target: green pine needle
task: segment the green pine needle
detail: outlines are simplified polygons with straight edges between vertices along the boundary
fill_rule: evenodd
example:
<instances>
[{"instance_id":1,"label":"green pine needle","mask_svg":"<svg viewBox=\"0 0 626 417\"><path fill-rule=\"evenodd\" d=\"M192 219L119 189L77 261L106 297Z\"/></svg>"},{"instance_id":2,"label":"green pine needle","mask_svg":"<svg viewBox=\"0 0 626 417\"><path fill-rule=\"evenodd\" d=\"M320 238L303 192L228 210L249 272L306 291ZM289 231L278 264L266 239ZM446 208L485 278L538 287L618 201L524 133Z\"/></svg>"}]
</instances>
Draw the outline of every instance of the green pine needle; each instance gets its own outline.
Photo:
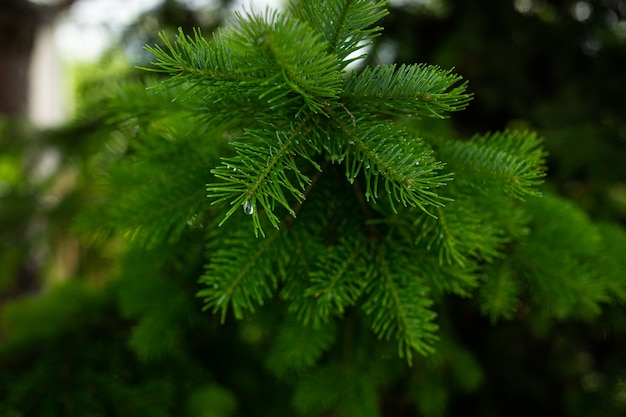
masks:
<instances>
[{"instance_id":1,"label":"green pine needle","mask_svg":"<svg viewBox=\"0 0 626 417\"><path fill-rule=\"evenodd\" d=\"M325 1L310 1L291 3L291 12L301 20L306 22L326 39L328 53L337 55L340 69L344 68L349 64L362 56L351 56L371 43L372 39L382 30L372 25L381 20L388 12L385 8L387 1L354 0L327 0Z\"/></svg>"},{"instance_id":2,"label":"green pine needle","mask_svg":"<svg viewBox=\"0 0 626 417\"><path fill-rule=\"evenodd\" d=\"M483 188L496 186L508 194L519 199L523 200L525 196L537 196L541 194L535 187L542 183L545 172L544 166L546 153L541 146L541 139L533 132L506 131L472 137L469 141L448 141L439 145L439 156L448 163L450 169L459 174L464 174L458 176L463 177L470 187Z\"/></svg>"},{"instance_id":3,"label":"green pine needle","mask_svg":"<svg viewBox=\"0 0 626 417\"><path fill-rule=\"evenodd\" d=\"M396 116L400 114L405 114L411 116L434 116L442 119L444 112L458 111L464 109L472 98L471 94L464 93L468 83L463 83L455 86L462 78L449 70L445 71L436 66L418 65L402 65L398 67L394 65L379 66L374 68L366 68L360 73L354 72L349 75L345 83L344 90L345 105L357 113L361 111Z\"/></svg>"},{"instance_id":4,"label":"green pine needle","mask_svg":"<svg viewBox=\"0 0 626 417\"><path fill-rule=\"evenodd\" d=\"M276 288L278 277L275 271L284 270L283 260L288 259L284 254L279 256L277 241L281 234L277 230L265 239L254 239L249 233L239 230L228 238L210 239L207 251L209 255L209 262L206 267L206 271L199 281L206 287L198 292L197 296L203 298L205 305L204 310L211 309L214 313L221 312L221 321L225 321L227 313L231 307L236 319L242 319L246 311L254 312L257 306L264 304L265 300L272 297L272 292ZM220 247L215 247L216 242L220 242Z\"/></svg>"},{"instance_id":5,"label":"green pine needle","mask_svg":"<svg viewBox=\"0 0 626 417\"><path fill-rule=\"evenodd\" d=\"M432 302L428 294L428 287L421 281L419 268L413 264L400 247L386 248L381 245L376 262L376 276L371 282L363 309L372 319L372 329L380 339L388 340L393 337L398 342L398 353L400 357L405 357L410 364L414 351L424 355L434 352L433 344L437 339L435 333L438 327L433 321L437 314L430 310Z\"/></svg>"}]
</instances>

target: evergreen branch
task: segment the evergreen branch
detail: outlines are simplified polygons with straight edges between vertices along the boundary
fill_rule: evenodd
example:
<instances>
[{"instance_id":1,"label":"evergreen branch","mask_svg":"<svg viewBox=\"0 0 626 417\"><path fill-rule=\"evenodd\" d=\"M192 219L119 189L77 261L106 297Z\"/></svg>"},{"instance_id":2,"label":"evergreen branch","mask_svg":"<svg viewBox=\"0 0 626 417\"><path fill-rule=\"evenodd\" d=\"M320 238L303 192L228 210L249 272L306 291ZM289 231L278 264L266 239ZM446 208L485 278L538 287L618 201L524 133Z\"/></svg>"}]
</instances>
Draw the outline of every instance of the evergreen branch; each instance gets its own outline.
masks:
<instances>
[{"instance_id":1,"label":"evergreen branch","mask_svg":"<svg viewBox=\"0 0 626 417\"><path fill-rule=\"evenodd\" d=\"M250 239L250 235L240 229L230 236L217 238L216 236L208 239L207 253L210 259L206 267L206 271L199 281L207 287L198 292L197 296L203 298L205 305L203 310L212 309L214 313L221 310L221 319L223 323L230 304L236 320L244 317L244 311L255 312L255 304L263 305L265 299L272 296L272 291L277 285L277 271L285 271L283 261L290 258L280 240L280 233L277 229L265 239Z\"/></svg>"},{"instance_id":2,"label":"evergreen branch","mask_svg":"<svg viewBox=\"0 0 626 417\"><path fill-rule=\"evenodd\" d=\"M335 323L331 321L318 326L303 325L300 321L294 320L289 320L282 325L267 357L266 364L270 371L279 377L283 378L293 374L298 374L315 365L324 352L328 349L335 340L337 331Z\"/></svg>"},{"instance_id":3,"label":"evergreen branch","mask_svg":"<svg viewBox=\"0 0 626 417\"><path fill-rule=\"evenodd\" d=\"M294 156L299 155L310 161L316 169L320 168L309 156L311 149L305 146L311 141L308 137L309 131L305 131L305 119L296 126L291 126L290 130L251 129L246 131L243 139L233 143L237 156L222 158L222 165L210 171L224 182L208 184L209 197L216 199L213 204L229 199L232 207L225 215L222 224L241 206L246 214L252 215L255 232L264 235L260 221L258 205L262 208L273 226L278 228L281 220L275 213L275 203L281 204L294 218L296 214L286 196L285 190L300 203L305 197L303 192L311 180L299 169Z\"/></svg>"},{"instance_id":4,"label":"evergreen branch","mask_svg":"<svg viewBox=\"0 0 626 417\"><path fill-rule=\"evenodd\" d=\"M376 260L377 268L375 272L377 276L372 280L367 292L367 299L363 305L363 309L367 315L372 316L372 328L379 338L389 340L392 336L397 340L399 357L405 357L410 364L413 350L425 355L434 351L432 344L438 339L434 333L438 327L433 321L436 314L429 309L433 302L427 297L428 287L421 282L417 268L408 255L400 246L388 251L385 247L381 246Z\"/></svg>"},{"instance_id":5,"label":"evergreen branch","mask_svg":"<svg viewBox=\"0 0 626 417\"><path fill-rule=\"evenodd\" d=\"M329 102L337 98L341 88L341 77L337 67L337 57L326 52L326 43L305 23L276 12L266 12L264 16L248 15L246 19L239 15L240 30L232 32L233 48L252 55L248 57L247 66L253 68L255 73L262 73L269 77L277 76L281 83L275 86L276 90L284 90L267 101L271 103L285 97L287 93L295 93L303 99L307 108L315 113L322 112Z\"/></svg>"},{"instance_id":6,"label":"evergreen branch","mask_svg":"<svg viewBox=\"0 0 626 417\"><path fill-rule=\"evenodd\" d=\"M208 101L219 101L232 95L263 100L274 108L299 101L301 109L307 108L315 113L323 111L330 101L337 98L341 87L341 78L338 70L335 56L327 54L325 43L304 23L275 12L267 12L262 16L252 14L245 16L237 15L239 26L217 33L210 42L203 38L199 30L194 30L194 37L187 36L180 30L173 45L164 34L160 35L165 47L146 47L157 59L152 70L173 75L167 82L168 86L184 83L189 87L188 95L201 94Z\"/></svg>"},{"instance_id":7,"label":"evergreen branch","mask_svg":"<svg viewBox=\"0 0 626 417\"><path fill-rule=\"evenodd\" d=\"M206 203L206 196L204 184L211 160L216 160L215 151L210 145L205 147L192 145L196 138L183 127L170 125L167 130L154 120L157 129L149 127L140 130L132 151L137 152L133 157L127 157L124 164L115 164L110 168L107 187L115 196L114 201L104 200L99 204L95 204L83 213L76 226L80 229L105 236L114 231L125 235L137 244L148 248L167 242L172 243L177 242L185 230L198 224L210 210ZM185 170L181 171L180 166L185 166Z\"/></svg>"},{"instance_id":8,"label":"evergreen branch","mask_svg":"<svg viewBox=\"0 0 626 417\"><path fill-rule=\"evenodd\" d=\"M505 232L491 214L490 206L484 208L478 198L471 201L464 199L458 199L443 207L436 207L436 217L424 215L417 216L413 224L419 232L415 243L425 242L427 250L438 249L439 261L440 265L451 265L456 264L464 268L477 261L483 261L490 262L500 255L499 251L504 243L508 241Z\"/></svg>"},{"instance_id":9,"label":"evergreen branch","mask_svg":"<svg viewBox=\"0 0 626 417\"><path fill-rule=\"evenodd\" d=\"M531 296L538 309L549 318L563 318L574 315L584 316L597 315L600 311L600 304L609 300L604 282L596 276L589 266L592 259L596 259L601 246L599 233L582 211L569 203L552 196L547 195L540 198L529 199L526 204L534 216L530 225L532 232L518 248L513 259L515 269L531 288Z\"/></svg>"},{"instance_id":10,"label":"evergreen branch","mask_svg":"<svg viewBox=\"0 0 626 417\"><path fill-rule=\"evenodd\" d=\"M468 142L452 141L447 141L439 147L439 157L449 165L450 169L463 175L468 185L479 186L498 186L509 195L522 200L528 195L540 195L539 191L534 188L543 182L542 179L545 175L545 152L541 146L541 139L533 132L512 132L506 131L480 136L474 136Z\"/></svg>"},{"instance_id":11,"label":"evergreen branch","mask_svg":"<svg viewBox=\"0 0 626 417\"><path fill-rule=\"evenodd\" d=\"M327 247L325 251L319 255L317 264L311 272L303 295L303 299L298 306L297 316L305 324L312 323L315 327L327 321L332 314L342 315L346 307L355 305L368 283L371 276L364 254L366 242L360 242L356 239L344 239L336 245Z\"/></svg>"},{"instance_id":12,"label":"evergreen branch","mask_svg":"<svg viewBox=\"0 0 626 417\"><path fill-rule=\"evenodd\" d=\"M478 300L481 312L489 317L492 323L495 323L499 318L512 319L519 302L520 290L519 282L516 280L509 261L500 265L492 266L485 270L483 274L485 281L481 286L478 293Z\"/></svg>"},{"instance_id":13,"label":"evergreen branch","mask_svg":"<svg viewBox=\"0 0 626 417\"><path fill-rule=\"evenodd\" d=\"M472 98L471 94L465 93L467 82L454 87L462 78L449 70L443 70L437 66L420 64L416 65L401 65L398 69L395 65L378 66L372 69L367 67L361 73L351 72L345 82L343 98L346 105L352 108L354 112L364 111L395 116L402 113L412 116L432 116L443 118L442 113L464 109Z\"/></svg>"},{"instance_id":14,"label":"evergreen branch","mask_svg":"<svg viewBox=\"0 0 626 417\"><path fill-rule=\"evenodd\" d=\"M624 279L624 271L626 271L626 256L624 256L624 250L626 247L626 234L623 229L616 225L610 224L601 224L597 226L597 230L600 237L600 247L598 251L598 257L599 261L595 263L596 269L594 272L603 281L609 295L617 301L622 303L626 302L626 279Z\"/></svg>"},{"instance_id":15,"label":"evergreen branch","mask_svg":"<svg viewBox=\"0 0 626 417\"><path fill-rule=\"evenodd\" d=\"M163 86L162 81L151 76L145 83L128 83L117 90L117 100L109 100L104 108L110 121L119 123L120 121L128 124L129 120L139 119L140 124L159 123L164 126L184 120L188 122L188 126L194 126L194 134L199 135L206 134L206 138L220 138L221 129L234 131L245 126L254 126L257 120L262 119L267 122L273 121L270 115L263 112L268 108L267 102L256 97L241 94L227 94L217 97L218 92L206 85L201 94L194 88L184 84ZM207 96L215 97L215 100L206 100Z\"/></svg>"},{"instance_id":16,"label":"evergreen branch","mask_svg":"<svg viewBox=\"0 0 626 417\"><path fill-rule=\"evenodd\" d=\"M387 224L390 236L397 242L405 248L411 248L410 256L414 264L419 265L420 272L430 289L433 298L438 299L445 294L453 294L463 297L469 297L478 284L478 277L476 273L476 262L472 259L466 257L462 266L457 262L447 264L441 261L441 253L433 255L432 247L433 243L422 235L423 231L420 221L437 224L437 219L422 212L417 213L413 210L406 210L386 220L379 220L379 222ZM439 235L436 230L431 233Z\"/></svg>"},{"instance_id":17,"label":"evergreen branch","mask_svg":"<svg viewBox=\"0 0 626 417\"><path fill-rule=\"evenodd\" d=\"M416 262L420 265L419 269L427 281L432 293L433 298L437 299L445 294L454 294L463 297L470 297L479 284L479 276L477 273L478 269L476 263L469 263L462 267L455 265L441 265L436 258L429 256L427 252L417 251L414 256Z\"/></svg>"},{"instance_id":18,"label":"evergreen branch","mask_svg":"<svg viewBox=\"0 0 626 417\"><path fill-rule=\"evenodd\" d=\"M326 42L329 54L335 54L339 59L339 68L342 69L352 62L362 57L360 56L349 58L349 56L371 43L372 38L376 36L381 31L381 27L370 27L389 13L385 8L387 0L380 1L362 0L327 0L322 2L314 1L291 3L291 10L294 15L303 21L307 22L313 28L322 35Z\"/></svg>"},{"instance_id":19,"label":"evergreen branch","mask_svg":"<svg viewBox=\"0 0 626 417\"><path fill-rule=\"evenodd\" d=\"M379 179L383 177L385 193L392 208L396 212L395 205L400 202L403 206L418 207L425 211L428 205L443 206L445 198L430 190L442 186L452 179L450 174L437 175L437 173L443 166L440 162L434 161L420 139L410 137L390 122L358 122L355 127L349 125L338 117L334 118L341 129L334 133L343 140L336 140L330 144L330 151L340 163L345 157L346 177L352 183L362 171L365 178L365 195L367 200L377 201L379 194Z\"/></svg>"},{"instance_id":20,"label":"evergreen branch","mask_svg":"<svg viewBox=\"0 0 626 417\"><path fill-rule=\"evenodd\" d=\"M155 94L154 90L146 87L146 85L156 85L159 81L152 77L147 80L145 85L137 82L127 82L120 85L116 90L116 100L107 100L107 104L105 108L109 117L109 121L115 123L128 123L128 119L132 117L148 123L168 116L173 118L180 117L180 113L187 113L190 109L176 103L176 98L180 92L177 88L166 89L160 94Z\"/></svg>"},{"instance_id":21,"label":"evergreen branch","mask_svg":"<svg viewBox=\"0 0 626 417\"><path fill-rule=\"evenodd\" d=\"M335 415L340 416L379 417L379 411L380 406L375 388L375 376L368 372L370 367L357 367L353 363L347 364L333 362L317 367L310 373L301 378L295 387L294 404L298 415L317 416Z\"/></svg>"},{"instance_id":22,"label":"evergreen branch","mask_svg":"<svg viewBox=\"0 0 626 417\"><path fill-rule=\"evenodd\" d=\"M164 261L162 253L164 246L171 256L171 248L163 245L156 250L148 251L142 248L136 248L124 254L122 261L124 273L122 278L116 284L119 306L122 316L127 320L138 320L133 327L129 341L129 345L138 356L144 360L153 360L174 351L180 342L183 332L191 317L198 315L197 306L192 297L190 297L185 287L187 283L183 280L175 280L170 277L163 267L176 256ZM197 255L199 259L201 255L201 250L197 250ZM160 257L160 262L155 262L155 257ZM159 344L153 341L159 339Z\"/></svg>"},{"instance_id":23,"label":"evergreen branch","mask_svg":"<svg viewBox=\"0 0 626 417\"><path fill-rule=\"evenodd\" d=\"M168 85L173 85L181 83L194 82L200 83L204 86L218 85L222 83L233 83L239 86L250 85L258 85L263 81L253 72L244 72L241 65L246 59L242 56L235 56L223 36L223 31L219 30L214 33L213 38L210 42L203 37L199 29L194 29L193 37L186 35L180 27L173 44L163 31L159 36L165 47L157 45L153 47L148 46L144 48L158 60L152 63L155 68L142 68L149 71L166 73L172 76L168 81Z\"/></svg>"},{"instance_id":24,"label":"evergreen branch","mask_svg":"<svg viewBox=\"0 0 626 417\"><path fill-rule=\"evenodd\" d=\"M601 313L600 304L609 300L603 282L596 278L581 259L566 251L543 245L545 246L526 247L517 255L520 262L518 269L530 284L531 288L532 299L537 310L548 318L563 319L570 316L590 317ZM560 260L555 266L554 262L555 258Z\"/></svg>"}]
</instances>

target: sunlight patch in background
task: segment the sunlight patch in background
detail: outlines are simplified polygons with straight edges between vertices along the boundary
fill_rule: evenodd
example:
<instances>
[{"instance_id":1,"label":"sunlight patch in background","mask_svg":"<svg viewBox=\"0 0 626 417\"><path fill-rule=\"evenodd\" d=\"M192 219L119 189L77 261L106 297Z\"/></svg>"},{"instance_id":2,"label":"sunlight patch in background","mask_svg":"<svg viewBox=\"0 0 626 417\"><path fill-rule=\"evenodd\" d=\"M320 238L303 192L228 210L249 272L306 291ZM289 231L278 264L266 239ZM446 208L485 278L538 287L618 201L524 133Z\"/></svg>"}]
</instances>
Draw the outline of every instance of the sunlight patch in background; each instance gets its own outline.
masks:
<instances>
[{"instance_id":1,"label":"sunlight patch in background","mask_svg":"<svg viewBox=\"0 0 626 417\"><path fill-rule=\"evenodd\" d=\"M58 22L55 35L55 42L62 58L72 61L94 61L117 39L126 27L136 20L138 16L160 4L164 0L79 0L72 7L65 17ZM279 8L285 3L281 0L238 0L233 3L231 13L236 10L259 10L267 7ZM202 9L215 3L210 0L186 0L186 4L193 9Z\"/></svg>"}]
</instances>

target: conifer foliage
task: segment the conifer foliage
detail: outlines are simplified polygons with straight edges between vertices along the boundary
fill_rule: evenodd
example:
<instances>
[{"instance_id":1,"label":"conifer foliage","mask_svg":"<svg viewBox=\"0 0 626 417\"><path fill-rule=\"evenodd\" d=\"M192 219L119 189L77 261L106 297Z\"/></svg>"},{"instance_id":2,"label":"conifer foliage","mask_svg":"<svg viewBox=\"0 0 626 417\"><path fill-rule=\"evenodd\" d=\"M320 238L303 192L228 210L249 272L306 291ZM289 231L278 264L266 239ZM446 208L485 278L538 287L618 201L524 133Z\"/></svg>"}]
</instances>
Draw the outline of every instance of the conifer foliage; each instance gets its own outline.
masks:
<instances>
[{"instance_id":1,"label":"conifer foliage","mask_svg":"<svg viewBox=\"0 0 626 417\"><path fill-rule=\"evenodd\" d=\"M386 398L376 393L397 383L412 366L431 379L409 374L408 390L422 415L443 415L448 387L437 367L452 369L460 390L471 391L481 383L482 373L473 356L455 341L449 306L463 298L472 299L470 305L495 322L529 311L537 330L545 330L555 321L597 315L603 303L626 301L626 284L619 276L626 265L616 249L626 245L624 232L612 226L596 226L579 210L555 196L540 196L546 154L536 133L508 131L483 134L464 140L438 135L427 129L425 119L440 119L465 108L471 99L466 83L451 70L423 64L359 68L359 55L381 30L376 24L386 14L385 1L355 0L320 0L292 3L288 11L243 14L207 39L199 32L161 37L162 44L146 48L156 57L148 89L129 84L111 106L112 119L129 147L106 166L106 196L83 215L77 227L99 237L124 236L127 247L119 269L118 292L124 317L140 322L129 339L134 351L145 360L171 355L179 359L192 350L188 338L216 315L222 326L238 326L244 341L263 347L265 368L280 380L293 381L293 409L303 415L378 416ZM194 291L208 313L199 317L186 293Z\"/></svg>"},{"instance_id":2,"label":"conifer foliage","mask_svg":"<svg viewBox=\"0 0 626 417\"><path fill-rule=\"evenodd\" d=\"M299 290L281 293L288 302L298 301L298 314L303 323L318 324L342 315L347 307L359 305L371 319L371 327L380 338L397 340L399 354L411 361L412 351L431 352L436 327L427 288L418 269L403 263L406 257L397 254L408 242L397 241L386 224L368 226L368 222L385 220L369 208L377 206L392 213L413 209L436 218L435 210L452 199L436 192L454 177L433 153L432 146L400 125L396 117L435 116L465 108L470 97L458 75L431 65L385 66L359 72L345 69L379 30L374 24L385 14L384 4L367 1L334 1L293 4L290 13L280 14L268 11L260 15L238 15L236 23L207 41L198 31L189 37L180 31L174 43L162 36L164 47L147 48L157 57L156 68L172 77L159 87L181 86L188 100L202 99L205 123L232 123L243 106L257 112L252 120L241 120L230 141L234 155L221 157L221 164L211 170L214 178L207 186L211 203L225 208L220 226L237 211L251 216L254 233L264 239L251 239L246 230L219 231L213 239L216 243L230 235L235 240L212 251L202 282L207 286L199 293L208 308L225 316L230 307L237 319L254 310L279 288L296 280ZM360 220L339 230L337 236L323 238L324 231L299 225L307 209L321 210L321 218L338 215L308 203L314 199L343 199L346 192L318 195L318 178L329 174L328 163L344 165L346 183L352 184L353 207L342 214ZM522 153L520 162L532 178L541 176L540 159ZM296 241L303 250L304 259L289 253ZM308 262L314 265L309 274L296 273ZM495 172L509 166L495 160ZM527 192L526 183L519 182L518 194ZM504 172L512 181L517 172ZM268 224L276 228L276 232L268 232Z\"/></svg>"},{"instance_id":3,"label":"conifer foliage","mask_svg":"<svg viewBox=\"0 0 626 417\"><path fill-rule=\"evenodd\" d=\"M239 320L255 313L271 299L282 299L286 313L321 339L312 346L327 347L331 337L323 332L350 313L382 340L393 341L398 355L412 362L414 353L433 353L437 338L437 300L447 293L468 296L485 280L482 310L494 319L510 317L521 297L522 288L535 288L524 267L511 271L512 256L524 256L534 212L546 202L536 201L545 167L540 137L531 132L500 132L477 136L464 141L416 133L420 118L439 118L466 107L471 97L459 75L432 65L385 65L359 70L351 68L363 49L381 29L375 25L385 14L385 2L335 0L293 3L287 13L269 11L237 15L236 20L207 40L198 30L189 36L180 30L174 41L162 34L162 45L146 48L157 58L151 70L168 76L145 93L145 101L173 99L179 108L162 117L147 116L149 125L137 134L144 142L132 159L150 176L159 172L158 186L140 187L133 197L121 197L106 209L116 217L111 227L118 230L131 211L151 220L135 228L135 242L177 241L182 225L206 229L206 260L199 293L206 309L227 320L230 314ZM606 299L606 291L599 282L590 293L585 278L567 274L563 285L585 299L591 313ZM303 350L294 363L311 364L322 352ZM578 303L574 294L566 300L562 311L570 311ZM540 291L561 291L550 284L537 283ZM179 197L159 204L153 203L163 194ZM198 197L198 184L206 184L207 196ZM188 120L173 117L175 111L186 113Z\"/></svg>"}]
</instances>

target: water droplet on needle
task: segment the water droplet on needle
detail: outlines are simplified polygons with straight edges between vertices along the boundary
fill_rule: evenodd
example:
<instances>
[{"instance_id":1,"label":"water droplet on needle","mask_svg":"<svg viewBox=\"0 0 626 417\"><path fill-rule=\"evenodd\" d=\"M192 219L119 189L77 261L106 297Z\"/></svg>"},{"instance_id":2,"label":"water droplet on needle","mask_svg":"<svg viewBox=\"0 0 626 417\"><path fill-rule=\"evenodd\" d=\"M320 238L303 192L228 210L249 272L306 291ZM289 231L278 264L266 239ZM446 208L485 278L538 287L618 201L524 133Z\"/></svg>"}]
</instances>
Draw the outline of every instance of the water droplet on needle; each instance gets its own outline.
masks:
<instances>
[{"instance_id":1,"label":"water droplet on needle","mask_svg":"<svg viewBox=\"0 0 626 417\"><path fill-rule=\"evenodd\" d=\"M251 215L254 213L254 207L253 203L249 200L246 200L243 206L243 209L246 214Z\"/></svg>"}]
</instances>

